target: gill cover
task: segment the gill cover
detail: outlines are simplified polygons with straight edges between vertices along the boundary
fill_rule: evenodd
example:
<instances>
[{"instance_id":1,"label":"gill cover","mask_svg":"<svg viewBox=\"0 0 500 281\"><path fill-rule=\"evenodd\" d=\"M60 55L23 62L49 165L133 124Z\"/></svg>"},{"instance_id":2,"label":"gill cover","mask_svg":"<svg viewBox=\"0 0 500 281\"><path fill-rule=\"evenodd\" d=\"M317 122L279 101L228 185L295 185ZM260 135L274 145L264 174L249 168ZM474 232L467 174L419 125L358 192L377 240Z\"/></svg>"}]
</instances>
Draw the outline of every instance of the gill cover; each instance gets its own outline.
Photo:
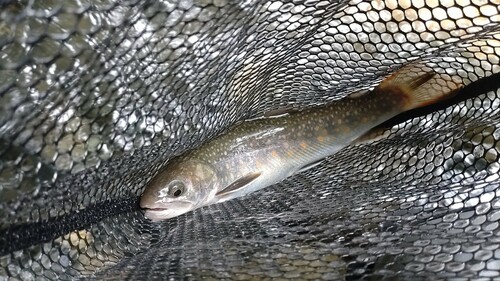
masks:
<instances>
[{"instance_id":1,"label":"gill cover","mask_svg":"<svg viewBox=\"0 0 500 281\"><path fill-rule=\"evenodd\" d=\"M215 192L217 179L216 172L210 164L200 161L192 159L176 159L167 165L147 186L142 196L140 203L141 208L146 209L146 216L155 221L171 218L195 209L204 205Z\"/></svg>"}]
</instances>

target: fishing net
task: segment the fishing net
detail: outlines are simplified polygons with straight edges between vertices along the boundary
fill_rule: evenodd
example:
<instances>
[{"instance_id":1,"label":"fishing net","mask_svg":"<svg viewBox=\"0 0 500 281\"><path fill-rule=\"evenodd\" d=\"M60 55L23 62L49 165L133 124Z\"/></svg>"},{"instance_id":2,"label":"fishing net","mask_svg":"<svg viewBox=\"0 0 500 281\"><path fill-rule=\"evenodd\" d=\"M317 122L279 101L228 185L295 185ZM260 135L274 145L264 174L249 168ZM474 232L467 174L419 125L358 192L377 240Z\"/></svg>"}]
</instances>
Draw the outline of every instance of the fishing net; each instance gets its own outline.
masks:
<instances>
[{"instance_id":1,"label":"fishing net","mask_svg":"<svg viewBox=\"0 0 500 281\"><path fill-rule=\"evenodd\" d=\"M0 280L95 279L101 280L234 279L323 279L410 280L491 277L500 277L500 65L500 4L499 0L301 1L264 1L192 0L178 1L0 0ZM345 97L349 93L372 89L387 75L416 60L445 77L466 85L459 101L394 122L378 142L349 147L324 160L319 166L248 196L200 209L160 223L150 223L139 209L138 199L150 179L172 158L211 139L239 121L284 108L309 108Z\"/></svg>"}]
</instances>

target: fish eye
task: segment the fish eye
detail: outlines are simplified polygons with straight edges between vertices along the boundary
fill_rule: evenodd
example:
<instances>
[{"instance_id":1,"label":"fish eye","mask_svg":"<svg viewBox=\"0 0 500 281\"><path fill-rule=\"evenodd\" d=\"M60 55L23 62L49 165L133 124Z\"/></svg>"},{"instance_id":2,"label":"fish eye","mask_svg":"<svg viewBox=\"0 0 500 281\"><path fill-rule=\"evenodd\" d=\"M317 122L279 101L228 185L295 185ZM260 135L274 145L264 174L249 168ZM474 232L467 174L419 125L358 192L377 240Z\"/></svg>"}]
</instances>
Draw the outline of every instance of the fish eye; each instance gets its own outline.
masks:
<instances>
[{"instance_id":1,"label":"fish eye","mask_svg":"<svg viewBox=\"0 0 500 281\"><path fill-rule=\"evenodd\" d=\"M182 195L184 191L184 184L180 182L176 182L172 184L169 189L169 194L174 197L178 197Z\"/></svg>"}]
</instances>

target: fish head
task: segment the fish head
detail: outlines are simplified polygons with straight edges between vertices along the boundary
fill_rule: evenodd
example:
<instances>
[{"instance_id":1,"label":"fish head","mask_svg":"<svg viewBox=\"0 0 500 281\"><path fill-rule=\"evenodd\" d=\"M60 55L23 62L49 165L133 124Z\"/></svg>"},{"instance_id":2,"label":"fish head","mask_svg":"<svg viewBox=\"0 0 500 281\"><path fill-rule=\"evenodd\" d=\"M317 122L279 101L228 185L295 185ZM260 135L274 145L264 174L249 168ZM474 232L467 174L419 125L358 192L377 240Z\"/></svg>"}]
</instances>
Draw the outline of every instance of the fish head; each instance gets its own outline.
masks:
<instances>
[{"instance_id":1,"label":"fish head","mask_svg":"<svg viewBox=\"0 0 500 281\"><path fill-rule=\"evenodd\" d=\"M154 221L159 221L178 216L185 213L205 205L215 195L217 188L217 176L215 170L212 165L201 161L191 160L186 160L170 164L152 180L146 188L141 198L140 203L141 208L146 209L145 216Z\"/></svg>"}]
</instances>

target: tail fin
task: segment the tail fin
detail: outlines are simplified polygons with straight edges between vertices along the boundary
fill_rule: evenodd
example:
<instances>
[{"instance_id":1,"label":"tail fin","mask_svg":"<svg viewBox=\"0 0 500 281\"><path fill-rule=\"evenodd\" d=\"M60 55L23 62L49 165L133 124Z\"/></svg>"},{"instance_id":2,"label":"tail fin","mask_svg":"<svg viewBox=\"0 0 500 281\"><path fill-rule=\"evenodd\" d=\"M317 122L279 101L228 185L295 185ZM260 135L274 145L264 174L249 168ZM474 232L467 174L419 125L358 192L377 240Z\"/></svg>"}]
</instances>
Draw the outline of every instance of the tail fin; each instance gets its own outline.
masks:
<instances>
[{"instance_id":1,"label":"tail fin","mask_svg":"<svg viewBox=\"0 0 500 281\"><path fill-rule=\"evenodd\" d=\"M409 65L400 69L393 74L382 81L378 88L379 91L383 92L388 91L399 92L405 96L407 102L405 104L404 109L408 110L425 106L432 104L451 97L455 95L459 89L463 87L462 83L454 81L448 74L438 74L429 68L422 65Z\"/></svg>"}]
</instances>

